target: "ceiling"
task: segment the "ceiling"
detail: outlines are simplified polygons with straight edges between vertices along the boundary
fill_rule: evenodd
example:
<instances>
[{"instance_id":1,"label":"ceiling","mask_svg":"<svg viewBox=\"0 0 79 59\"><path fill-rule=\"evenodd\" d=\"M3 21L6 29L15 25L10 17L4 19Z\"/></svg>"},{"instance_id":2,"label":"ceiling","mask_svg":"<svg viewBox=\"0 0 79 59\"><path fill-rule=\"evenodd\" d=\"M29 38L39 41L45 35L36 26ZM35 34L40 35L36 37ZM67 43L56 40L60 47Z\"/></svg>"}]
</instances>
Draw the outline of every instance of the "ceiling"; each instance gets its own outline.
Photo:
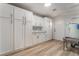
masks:
<instances>
[{"instance_id":1,"label":"ceiling","mask_svg":"<svg viewBox=\"0 0 79 59\"><path fill-rule=\"evenodd\" d=\"M74 7L78 6L79 4L77 3L51 3L53 4L49 7L45 7L44 4L45 3L11 3L14 5L28 10L32 11L36 14L42 16L54 17L60 15L62 15L63 14L68 12L69 14L70 12L67 11L74 9ZM72 12L74 12L73 10Z\"/></svg>"}]
</instances>

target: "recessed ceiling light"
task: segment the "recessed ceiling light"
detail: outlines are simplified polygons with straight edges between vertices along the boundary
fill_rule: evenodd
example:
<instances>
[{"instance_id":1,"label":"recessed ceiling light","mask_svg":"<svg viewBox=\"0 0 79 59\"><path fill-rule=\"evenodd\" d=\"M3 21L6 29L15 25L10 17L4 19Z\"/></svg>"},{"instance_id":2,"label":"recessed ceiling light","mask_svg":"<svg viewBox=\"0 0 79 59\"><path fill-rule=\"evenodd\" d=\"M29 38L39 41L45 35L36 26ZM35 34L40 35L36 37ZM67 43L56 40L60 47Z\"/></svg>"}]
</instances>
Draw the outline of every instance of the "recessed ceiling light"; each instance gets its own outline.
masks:
<instances>
[{"instance_id":1,"label":"recessed ceiling light","mask_svg":"<svg viewBox=\"0 0 79 59\"><path fill-rule=\"evenodd\" d=\"M44 6L47 7L51 6L51 3L45 3Z\"/></svg>"}]
</instances>

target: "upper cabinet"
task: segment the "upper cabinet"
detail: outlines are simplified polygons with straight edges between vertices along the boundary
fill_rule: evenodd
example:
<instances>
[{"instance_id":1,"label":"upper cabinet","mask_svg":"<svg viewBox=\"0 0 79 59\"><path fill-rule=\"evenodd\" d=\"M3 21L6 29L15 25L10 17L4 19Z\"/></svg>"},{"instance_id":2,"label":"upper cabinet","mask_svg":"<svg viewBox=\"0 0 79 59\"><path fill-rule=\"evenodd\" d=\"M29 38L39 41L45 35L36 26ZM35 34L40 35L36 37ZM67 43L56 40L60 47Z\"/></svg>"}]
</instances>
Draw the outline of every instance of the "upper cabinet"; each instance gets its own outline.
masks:
<instances>
[{"instance_id":1,"label":"upper cabinet","mask_svg":"<svg viewBox=\"0 0 79 59\"><path fill-rule=\"evenodd\" d=\"M10 14L13 14L13 6L12 6L8 4L0 4L0 17L11 17L12 15Z\"/></svg>"},{"instance_id":2,"label":"upper cabinet","mask_svg":"<svg viewBox=\"0 0 79 59\"><path fill-rule=\"evenodd\" d=\"M25 13L26 21L27 23L31 23L31 25L34 21L34 19L33 12L29 11L26 10Z\"/></svg>"},{"instance_id":3,"label":"upper cabinet","mask_svg":"<svg viewBox=\"0 0 79 59\"><path fill-rule=\"evenodd\" d=\"M25 15L25 10L17 7L14 7L14 18L17 19L24 19Z\"/></svg>"}]
</instances>

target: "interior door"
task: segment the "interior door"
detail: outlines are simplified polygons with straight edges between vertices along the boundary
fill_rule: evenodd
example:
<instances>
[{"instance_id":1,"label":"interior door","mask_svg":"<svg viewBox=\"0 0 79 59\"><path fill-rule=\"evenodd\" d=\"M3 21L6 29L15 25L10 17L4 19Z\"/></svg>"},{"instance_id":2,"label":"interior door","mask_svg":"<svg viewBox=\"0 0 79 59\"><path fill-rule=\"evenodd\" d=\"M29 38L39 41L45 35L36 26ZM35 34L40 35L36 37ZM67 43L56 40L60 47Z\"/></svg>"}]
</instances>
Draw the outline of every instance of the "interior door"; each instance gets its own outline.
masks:
<instances>
[{"instance_id":1,"label":"interior door","mask_svg":"<svg viewBox=\"0 0 79 59\"><path fill-rule=\"evenodd\" d=\"M12 17L13 9L10 5L6 4L0 4L0 54L2 54L13 50L13 28Z\"/></svg>"},{"instance_id":2,"label":"interior door","mask_svg":"<svg viewBox=\"0 0 79 59\"><path fill-rule=\"evenodd\" d=\"M54 39L61 40L64 38L64 21L59 19L57 19L56 21L55 19L54 28Z\"/></svg>"}]
</instances>

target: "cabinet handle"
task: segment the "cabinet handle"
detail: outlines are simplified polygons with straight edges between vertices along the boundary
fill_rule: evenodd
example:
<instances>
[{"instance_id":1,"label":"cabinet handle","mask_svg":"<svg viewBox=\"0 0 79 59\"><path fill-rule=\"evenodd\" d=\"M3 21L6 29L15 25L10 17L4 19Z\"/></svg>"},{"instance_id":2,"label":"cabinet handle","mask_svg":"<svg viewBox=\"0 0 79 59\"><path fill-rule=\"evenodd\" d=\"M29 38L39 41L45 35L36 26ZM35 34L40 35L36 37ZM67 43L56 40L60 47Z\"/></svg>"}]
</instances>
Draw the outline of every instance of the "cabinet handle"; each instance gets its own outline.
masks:
<instances>
[{"instance_id":1,"label":"cabinet handle","mask_svg":"<svg viewBox=\"0 0 79 59\"><path fill-rule=\"evenodd\" d=\"M23 17L23 25L26 25L26 17Z\"/></svg>"},{"instance_id":2,"label":"cabinet handle","mask_svg":"<svg viewBox=\"0 0 79 59\"><path fill-rule=\"evenodd\" d=\"M11 13L10 17L11 15L11 25L13 22L12 16L13 16Z\"/></svg>"},{"instance_id":3,"label":"cabinet handle","mask_svg":"<svg viewBox=\"0 0 79 59\"><path fill-rule=\"evenodd\" d=\"M26 24L26 16L25 18L25 26Z\"/></svg>"},{"instance_id":4,"label":"cabinet handle","mask_svg":"<svg viewBox=\"0 0 79 59\"><path fill-rule=\"evenodd\" d=\"M23 26L24 24L24 16L22 20L23 22Z\"/></svg>"}]
</instances>

